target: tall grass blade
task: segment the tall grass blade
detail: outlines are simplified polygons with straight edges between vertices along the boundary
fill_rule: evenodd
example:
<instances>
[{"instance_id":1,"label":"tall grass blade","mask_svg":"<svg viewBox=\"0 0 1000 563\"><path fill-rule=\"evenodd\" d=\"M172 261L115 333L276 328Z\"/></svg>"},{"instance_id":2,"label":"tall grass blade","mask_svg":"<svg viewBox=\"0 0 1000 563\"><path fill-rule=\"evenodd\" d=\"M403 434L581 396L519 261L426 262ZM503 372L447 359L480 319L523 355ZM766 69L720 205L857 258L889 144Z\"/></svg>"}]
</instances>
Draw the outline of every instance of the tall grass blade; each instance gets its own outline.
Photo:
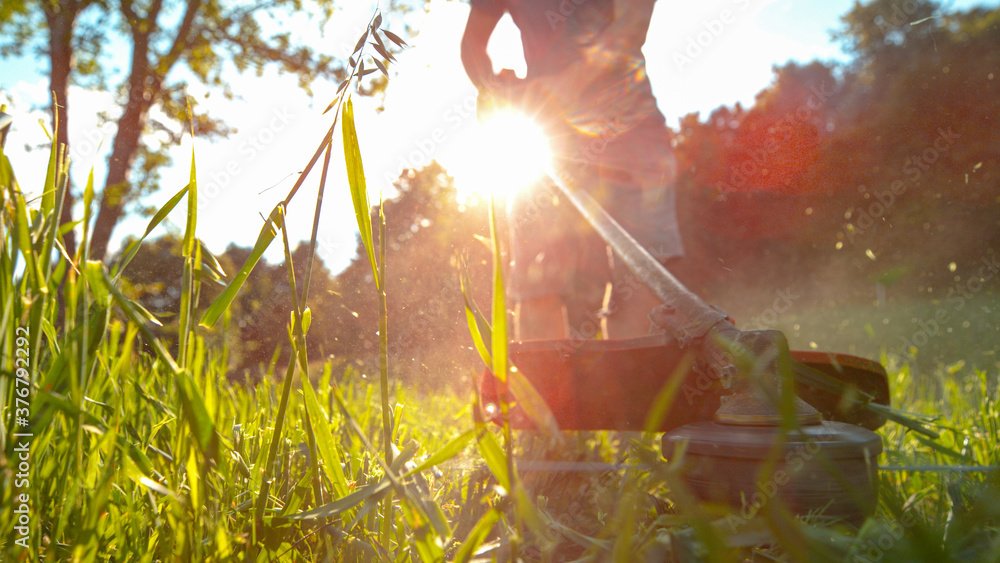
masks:
<instances>
[{"instance_id":1,"label":"tall grass blade","mask_svg":"<svg viewBox=\"0 0 1000 563\"><path fill-rule=\"evenodd\" d=\"M204 267L206 267L213 277L213 279L219 280L224 278L226 274L224 269L217 259L205 245L203 241L197 238L200 249L201 255L203 258L202 263Z\"/></svg>"},{"instance_id":2,"label":"tall grass blade","mask_svg":"<svg viewBox=\"0 0 1000 563\"><path fill-rule=\"evenodd\" d=\"M493 254L493 288L491 349L492 369L494 374L502 383L506 384L508 368L507 363L508 337L507 332L507 315L505 299L505 290L503 278L503 266L499 240L497 233L497 224L494 203L491 198L490 207L490 230Z\"/></svg>"},{"instance_id":3,"label":"tall grass blade","mask_svg":"<svg viewBox=\"0 0 1000 563\"><path fill-rule=\"evenodd\" d=\"M25 273L32 290L37 293L41 292L42 288L48 286L44 282L40 264L37 258L37 252L33 247L30 232L30 221L26 202L21 192L11 189L15 207L16 247L21 250L21 254L25 262Z\"/></svg>"},{"instance_id":4,"label":"tall grass blade","mask_svg":"<svg viewBox=\"0 0 1000 563\"><path fill-rule=\"evenodd\" d=\"M211 329L229 307L250 274L276 236L278 223L283 211L280 207L276 207L263 225L256 242L249 256L226 288L204 313L199 324L204 327Z\"/></svg>"},{"instance_id":5,"label":"tall grass blade","mask_svg":"<svg viewBox=\"0 0 1000 563\"><path fill-rule=\"evenodd\" d=\"M187 372L181 372L175 376L177 385L180 391L184 417L198 448L208 461L217 459L220 446L214 423L193 380Z\"/></svg>"},{"instance_id":6,"label":"tall grass blade","mask_svg":"<svg viewBox=\"0 0 1000 563\"><path fill-rule=\"evenodd\" d=\"M463 451L476 434L476 430L468 430L453 439L401 477L405 478L419 473L453 458Z\"/></svg>"},{"instance_id":7,"label":"tall grass blade","mask_svg":"<svg viewBox=\"0 0 1000 563\"><path fill-rule=\"evenodd\" d=\"M558 436L559 428L557 421L547 402L522 372L513 366L508 373L508 383L510 390L517 402L517 406L521 408L527 417L541 430L552 436Z\"/></svg>"},{"instance_id":8,"label":"tall grass blade","mask_svg":"<svg viewBox=\"0 0 1000 563\"><path fill-rule=\"evenodd\" d=\"M517 493L511 487L517 483L513 451L513 438L510 423L510 401L508 379L508 350L507 317L502 257L496 219L495 198L491 196L489 208L489 225L492 244L493 266L493 287L491 351L492 371L501 383L499 397L501 409L501 416L505 442L504 458L506 463L505 472L508 492ZM485 433L491 438L492 434Z\"/></svg>"},{"instance_id":9,"label":"tall grass blade","mask_svg":"<svg viewBox=\"0 0 1000 563\"><path fill-rule=\"evenodd\" d=\"M493 527L500 520L501 514L495 507L485 513L480 519L462 542L454 558L455 563L465 563L471 561L476 554L476 550L481 546L488 536Z\"/></svg>"},{"instance_id":10,"label":"tall grass blade","mask_svg":"<svg viewBox=\"0 0 1000 563\"><path fill-rule=\"evenodd\" d=\"M86 265L84 271L90 286L97 297L106 296L113 300L132 323L136 326L156 355L174 374L180 373L182 370L160 340L147 327L141 314L138 313L134 305L133 301L124 296L118 288L114 286L102 263L95 261L89 261Z\"/></svg>"},{"instance_id":11,"label":"tall grass blade","mask_svg":"<svg viewBox=\"0 0 1000 563\"><path fill-rule=\"evenodd\" d=\"M77 254L76 261L78 264L86 262L89 258L89 244L90 224L92 213L92 205L94 197L94 169L92 165L88 175L83 194L83 203L84 217L82 223L80 244L77 247Z\"/></svg>"},{"instance_id":12,"label":"tall grass blade","mask_svg":"<svg viewBox=\"0 0 1000 563\"><path fill-rule=\"evenodd\" d=\"M42 238L41 252L38 258L40 262L42 271L48 275L50 271L52 257L55 243L59 236L62 207L68 183L69 158L66 152L66 147L57 142L53 137L49 162L44 187L38 225L40 228L48 224L48 229ZM58 112L56 112L56 126L58 126Z\"/></svg>"},{"instance_id":13,"label":"tall grass blade","mask_svg":"<svg viewBox=\"0 0 1000 563\"><path fill-rule=\"evenodd\" d=\"M379 311L379 355L381 396L383 427L383 454L387 463L391 463L393 457L391 408L389 402L387 320L387 297L384 285L385 253L385 221L383 205L379 207L379 230L380 236L379 263L376 260L371 221L371 212L358 137L355 125L352 101L349 96L343 106L343 120L342 127L346 172L361 239L369 260L378 297ZM387 546L392 507L390 497L386 502L382 521L381 538L382 544ZM363 45L367 32L361 43Z\"/></svg>"},{"instance_id":14,"label":"tall grass blade","mask_svg":"<svg viewBox=\"0 0 1000 563\"><path fill-rule=\"evenodd\" d=\"M60 164L60 147L55 137L46 131L51 141L49 158L47 166L40 206L40 218L44 219L51 216L55 209L56 201L56 187L58 184L58 180ZM54 130L58 131L59 116L59 112L55 111L53 118L53 124Z\"/></svg>"},{"instance_id":15,"label":"tall grass blade","mask_svg":"<svg viewBox=\"0 0 1000 563\"><path fill-rule=\"evenodd\" d=\"M366 182L354 118L353 105L349 96L343 106L343 119L342 128L345 159L348 181L361 238L371 266L376 288L381 288L375 255L371 221L371 211L368 199Z\"/></svg>"},{"instance_id":16,"label":"tall grass blade","mask_svg":"<svg viewBox=\"0 0 1000 563\"><path fill-rule=\"evenodd\" d=\"M332 152L332 144L327 142L324 158L314 211L314 216L312 229L310 237L310 243L304 279L302 285L302 296L301 300L304 307L310 286L318 239L318 233L321 216L322 205L326 186Z\"/></svg>"},{"instance_id":17,"label":"tall grass blade","mask_svg":"<svg viewBox=\"0 0 1000 563\"><path fill-rule=\"evenodd\" d=\"M368 499L388 491L392 484L387 478L366 486L350 494L332 502L310 510L293 514L281 516L280 519L297 520L310 520L335 517L357 506Z\"/></svg>"},{"instance_id":18,"label":"tall grass blade","mask_svg":"<svg viewBox=\"0 0 1000 563\"><path fill-rule=\"evenodd\" d=\"M117 271L114 277L116 282L138 251L146 237L162 222L189 190L192 187L190 183L180 190L158 209L148 223L144 232L139 238L131 243L125 256L117 267Z\"/></svg>"},{"instance_id":19,"label":"tall grass blade","mask_svg":"<svg viewBox=\"0 0 1000 563\"><path fill-rule=\"evenodd\" d=\"M191 159L190 176L187 188L187 205L186 223L183 244L183 255L185 258L192 257L195 251L196 243L197 212L198 196L195 153L192 146Z\"/></svg>"},{"instance_id":20,"label":"tall grass blade","mask_svg":"<svg viewBox=\"0 0 1000 563\"><path fill-rule=\"evenodd\" d=\"M482 427L477 433L477 445L481 456L501 487L509 493L511 490L511 481L507 461L507 456L494 435L483 424Z\"/></svg>"},{"instance_id":21,"label":"tall grass blade","mask_svg":"<svg viewBox=\"0 0 1000 563\"><path fill-rule=\"evenodd\" d=\"M308 377L302 377L302 389L309 418L313 426L316 443L317 452L324 471L338 497L346 496L348 490L347 479L343 471L342 462L339 449L333 438L333 431L328 422L324 411L318 400L316 394Z\"/></svg>"},{"instance_id":22,"label":"tall grass blade","mask_svg":"<svg viewBox=\"0 0 1000 563\"><path fill-rule=\"evenodd\" d=\"M7 157L4 152L4 148L0 145L0 189L8 189L12 191L15 189L15 183L13 170L8 158Z\"/></svg>"},{"instance_id":23,"label":"tall grass blade","mask_svg":"<svg viewBox=\"0 0 1000 563\"><path fill-rule=\"evenodd\" d=\"M187 193L187 205L186 224L183 241L182 254L184 260L181 298L178 325L178 355L182 366L189 367L189 344L193 334L192 320L194 316L199 290L201 259L200 248L195 237L197 222L197 187L195 154L192 146L190 175Z\"/></svg>"},{"instance_id":24,"label":"tall grass blade","mask_svg":"<svg viewBox=\"0 0 1000 563\"><path fill-rule=\"evenodd\" d=\"M463 259L463 268L460 278L460 285L468 327L477 351L487 367L492 367L491 349L492 339L492 330L489 323L479 309L472 297L472 287L467 264Z\"/></svg>"},{"instance_id":25,"label":"tall grass blade","mask_svg":"<svg viewBox=\"0 0 1000 563\"><path fill-rule=\"evenodd\" d=\"M283 443L283 432L291 391L293 375L302 350L291 333L290 335L293 345L283 381L279 405L274 417L273 429L267 451L262 483L256 502L256 520L262 520L268 499L274 467L280 445ZM284 206L278 205L277 223L282 232L286 263L294 301L296 301L291 331L301 331L300 324L300 316L294 284L294 270L288 245L287 230L284 220ZM308 378L308 372L304 368L303 376Z\"/></svg>"},{"instance_id":26,"label":"tall grass blade","mask_svg":"<svg viewBox=\"0 0 1000 563\"><path fill-rule=\"evenodd\" d=\"M380 383L383 425L383 436L384 452L386 461L391 464L393 460L393 419L389 396L388 359L388 330L387 291L385 286L386 258L386 222L384 212L384 206L380 201L379 210L379 265L378 270L383 276L383 283L377 287L379 310L379 353Z\"/></svg>"}]
</instances>

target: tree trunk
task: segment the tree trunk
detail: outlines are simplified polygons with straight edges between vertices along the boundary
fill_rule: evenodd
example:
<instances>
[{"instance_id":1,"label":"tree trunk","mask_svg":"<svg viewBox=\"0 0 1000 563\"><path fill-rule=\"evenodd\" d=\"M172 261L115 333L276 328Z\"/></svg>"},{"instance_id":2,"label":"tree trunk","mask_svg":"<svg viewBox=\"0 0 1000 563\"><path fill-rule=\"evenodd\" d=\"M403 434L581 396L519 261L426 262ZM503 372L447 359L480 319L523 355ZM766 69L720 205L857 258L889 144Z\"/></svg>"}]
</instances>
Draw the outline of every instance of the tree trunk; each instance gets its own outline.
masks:
<instances>
[{"instance_id":1,"label":"tree trunk","mask_svg":"<svg viewBox=\"0 0 1000 563\"><path fill-rule=\"evenodd\" d=\"M91 258L104 260L112 233L121 216L130 191L128 177L139 145L139 141L148 110L152 103L155 93L145 87L149 74L148 49L148 42L143 38L136 37L134 46L132 68L129 80L129 90L128 101L123 114L119 120L108 168L108 173L103 191L91 241Z\"/></svg>"},{"instance_id":2,"label":"tree trunk","mask_svg":"<svg viewBox=\"0 0 1000 563\"><path fill-rule=\"evenodd\" d=\"M113 230L123 214L124 205L129 202L132 191L128 177L136 155L149 110L160 93L163 81L185 47L195 17L201 4L200 0L188 0L186 10L168 54L150 62L151 48L149 40L151 32L157 28L157 19L163 4L162 0L152 0L143 19L137 15L130 4L122 3L121 8L131 30L133 42L132 65L129 77L128 99L123 115L119 120L107 176L91 241L91 256L95 259L105 259Z\"/></svg>"},{"instance_id":3,"label":"tree trunk","mask_svg":"<svg viewBox=\"0 0 1000 563\"><path fill-rule=\"evenodd\" d=\"M69 149L68 128L68 90L72 61L72 33L79 7L73 2L51 4L46 3L47 8L45 13L50 34L49 41L49 55L51 67L50 80L50 92L52 102L53 124L55 141ZM72 222L72 210L74 201L69 182L67 182L60 223ZM63 241L67 251L71 257L75 252L75 233L71 230L65 234Z\"/></svg>"}]
</instances>

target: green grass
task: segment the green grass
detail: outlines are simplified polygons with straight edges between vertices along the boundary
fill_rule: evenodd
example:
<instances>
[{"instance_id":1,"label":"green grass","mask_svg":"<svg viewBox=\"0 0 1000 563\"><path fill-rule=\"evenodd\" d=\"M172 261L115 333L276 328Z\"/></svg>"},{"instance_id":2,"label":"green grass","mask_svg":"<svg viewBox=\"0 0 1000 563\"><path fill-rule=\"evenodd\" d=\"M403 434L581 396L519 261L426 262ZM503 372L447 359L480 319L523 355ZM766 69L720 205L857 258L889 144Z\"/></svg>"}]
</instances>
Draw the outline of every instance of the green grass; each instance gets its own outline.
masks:
<instances>
[{"instance_id":1,"label":"green grass","mask_svg":"<svg viewBox=\"0 0 1000 563\"><path fill-rule=\"evenodd\" d=\"M108 267L88 260L86 235L91 222L92 182L85 189L81 249L74 257L61 257L57 223L66 164L55 147L42 199L26 203L6 158L0 153L0 189L4 190L0 230L0 275L3 363L0 367L2 456L0 460L0 559L63 561L467 561L477 558L567 561L704 560L999 560L1000 551L1000 473L976 468L1000 465L1000 415L997 374L955 364L932 374L939 386L920 385L907 364L890 363L893 405L939 417L929 425L942 435L934 442L892 423L881 430L886 450L882 463L898 468L882 471L879 510L860 529L787 514L777 506L755 517L736 534L727 524L727 511L697 502L684 485L678 464L661 459L655 436L645 434L516 432L475 421L473 393L421 395L390 380L384 352L378 382L307 360L304 350L309 328L308 279L295 280L282 217L299 184L270 216L247 263L228 280L229 288L215 303L199 303L201 282L222 273L197 240L196 167L192 156L191 180L150 223L149 234L169 211L187 197L180 345L176 357L148 329L154 318L119 290L117 275L127 264ZM228 306L256 261L280 231L295 303L286 329L293 352L286 366L251 388L226 380L228 350L205 346L211 330L225 330ZM503 279L496 268L492 322L468 302L471 336L487 365L506 373ZM372 229L351 110L335 101L334 121L342 118L360 229ZM630 468L596 473L520 472L517 461L529 458L616 462ZM509 375L514 399L544 422L547 414L524 379ZM393 332L383 308L379 327L382 351ZM18 474L23 443L30 442L26 483ZM370 247L369 256L376 278L384 266L384 254ZM307 169L332 147L333 125ZM30 425L18 426L19 408L26 408ZM18 357L28 357L27 373L19 372ZM365 36L378 32L375 19Z\"/></svg>"},{"instance_id":2,"label":"green grass","mask_svg":"<svg viewBox=\"0 0 1000 563\"><path fill-rule=\"evenodd\" d=\"M917 372L934 378L944 369L959 362L993 372L1000 368L1000 358L996 344L1000 338L1000 310L996 288L986 288L961 302L942 299L891 299L881 306L872 303L841 306L833 308L793 308L787 313L779 316L775 327L787 334L793 347L808 349L813 342L819 350L833 350L877 359L884 355L906 361Z\"/></svg>"}]
</instances>

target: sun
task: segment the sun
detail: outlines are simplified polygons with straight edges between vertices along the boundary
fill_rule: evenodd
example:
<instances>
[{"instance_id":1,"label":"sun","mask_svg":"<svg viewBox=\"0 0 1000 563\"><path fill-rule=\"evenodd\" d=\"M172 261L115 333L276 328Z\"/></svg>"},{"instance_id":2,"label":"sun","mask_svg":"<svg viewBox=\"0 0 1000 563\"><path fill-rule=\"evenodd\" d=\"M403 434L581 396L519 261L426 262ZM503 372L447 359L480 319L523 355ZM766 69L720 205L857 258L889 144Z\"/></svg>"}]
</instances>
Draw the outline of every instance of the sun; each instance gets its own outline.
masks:
<instances>
[{"instance_id":1,"label":"sun","mask_svg":"<svg viewBox=\"0 0 1000 563\"><path fill-rule=\"evenodd\" d=\"M486 121L469 128L467 135L453 146L446 165L461 196L509 196L532 185L544 175L551 162L549 143L541 128L528 117L514 110L504 110L496 113Z\"/></svg>"}]
</instances>

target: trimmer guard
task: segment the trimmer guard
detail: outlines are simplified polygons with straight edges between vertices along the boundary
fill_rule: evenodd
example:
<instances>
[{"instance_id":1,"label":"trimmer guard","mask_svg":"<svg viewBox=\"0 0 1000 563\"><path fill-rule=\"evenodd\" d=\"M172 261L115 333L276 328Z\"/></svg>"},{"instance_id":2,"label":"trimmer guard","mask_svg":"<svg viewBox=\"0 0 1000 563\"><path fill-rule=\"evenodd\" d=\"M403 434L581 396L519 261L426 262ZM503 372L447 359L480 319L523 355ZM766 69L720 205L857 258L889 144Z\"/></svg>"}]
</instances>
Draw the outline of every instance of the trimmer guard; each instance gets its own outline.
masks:
<instances>
[{"instance_id":1,"label":"trimmer guard","mask_svg":"<svg viewBox=\"0 0 1000 563\"><path fill-rule=\"evenodd\" d=\"M691 369L692 358L684 358L695 353L691 348L684 350L667 334L656 334L638 338L619 340L548 340L512 342L509 349L511 363L528 379L546 402L561 430L642 430L658 396L672 380L682 378L672 402L657 430L666 431L694 422L712 420L720 405L720 397L728 392L721 383ZM848 355L813 351L791 351L794 359L874 396L877 403L889 405L889 392L886 371L876 362ZM884 423L883 418L835 393L796 385L797 395L823 413L824 419L854 424L874 430ZM480 380L482 411L487 418L499 423L499 401L500 381L487 370ZM512 397L511 427L531 430L535 425Z\"/></svg>"}]
</instances>

